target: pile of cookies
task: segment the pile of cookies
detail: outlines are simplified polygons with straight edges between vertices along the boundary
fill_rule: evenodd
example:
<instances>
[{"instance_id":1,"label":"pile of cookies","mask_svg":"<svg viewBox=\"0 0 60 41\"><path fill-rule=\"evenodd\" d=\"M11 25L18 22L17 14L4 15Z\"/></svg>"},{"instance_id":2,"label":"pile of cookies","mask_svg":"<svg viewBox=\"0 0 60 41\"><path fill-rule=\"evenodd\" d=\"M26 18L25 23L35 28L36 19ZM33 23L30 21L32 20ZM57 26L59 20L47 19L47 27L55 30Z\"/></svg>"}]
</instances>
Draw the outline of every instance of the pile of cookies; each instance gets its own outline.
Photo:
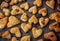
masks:
<instances>
[{"instance_id":1,"label":"pile of cookies","mask_svg":"<svg viewBox=\"0 0 60 41\"><path fill-rule=\"evenodd\" d=\"M48 22L54 20L55 22L49 25L49 30L50 28L51 32L44 33L44 38L48 40L55 41L57 41L57 38L54 32L53 31L57 32L55 33L60 33L60 24L59 26L60 20L60 11L59 13L60 9L60 5L57 6L57 10L59 11L53 12L53 13L49 15L50 16L46 18L47 14L48 16L48 11L46 7L44 7L38 10L38 8L42 6L43 4L43 0L34 0L33 5L35 6L30 7L29 3L26 1L26 3L25 0L6 0L2 2L0 6L0 10L4 11L2 12L0 12L0 29L3 30L6 28L10 29L8 30L10 31L6 30L6 31L2 33L1 31L0 33L0 37L7 39L10 39L12 41L31 41L32 36L31 35L27 35L23 36L22 35L21 29L25 32L23 33L28 33L30 29L32 32L32 34L35 39L39 37L43 34L44 31L43 30L44 27L48 25L46 24L50 23ZM46 2L45 2L48 7L51 7L49 8L54 10L55 6L55 0L46 0ZM37 28L32 26L34 23L35 25L38 24L40 25L40 28ZM28 15L25 11L27 11L33 15L30 17ZM36 16L37 13L43 17L37 18ZM19 19L15 16L20 15L20 19ZM57 3L60 4L60 0L57 0ZM19 3L21 3L23 4L20 4L20 6L15 5ZM38 39L40 40L36 40L39 41L45 41L42 39ZM16 25L20 25L21 28L17 27ZM11 10L7 8L10 6L11 6ZM20 40L19 40L16 38L20 38ZM12 36L13 33L15 36ZM24 3L23 3L21 2L25 2ZM24 22L21 22L22 21ZM16 27L15 28L15 26L16 26ZM47 30L47 29L46 28L46 30ZM60 34L59 35L60 37Z\"/></svg>"}]
</instances>

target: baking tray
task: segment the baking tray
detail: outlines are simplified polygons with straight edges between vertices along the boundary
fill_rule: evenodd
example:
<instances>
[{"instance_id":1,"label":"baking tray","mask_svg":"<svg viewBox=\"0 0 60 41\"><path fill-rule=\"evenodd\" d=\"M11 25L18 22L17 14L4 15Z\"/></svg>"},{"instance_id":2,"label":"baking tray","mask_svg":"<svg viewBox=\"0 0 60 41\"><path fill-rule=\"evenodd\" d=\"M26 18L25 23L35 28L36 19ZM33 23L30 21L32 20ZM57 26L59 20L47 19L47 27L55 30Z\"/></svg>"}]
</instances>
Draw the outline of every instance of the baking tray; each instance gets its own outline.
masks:
<instances>
[{"instance_id":1,"label":"baking tray","mask_svg":"<svg viewBox=\"0 0 60 41\"><path fill-rule=\"evenodd\" d=\"M31 41L37 41L39 39L43 39L45 41L51 41L49 40L44 39L44 33L50 32L49 28L49 24L53 23L54 22L56 21L50 21L47 26L44 26L46 27L41 29L44 31L42 35L36 39L33 38L32 31L31 30L27 33L23 33L25 32L21 29L20 24L13 27L19 26L18 27L20 28L22 35L23 36L27 35L31 35ZM42 6L37 8L38 10L42 8L46 7L48 11L48 15L45 17L49 17L50 14L57 11L57 8L56 10L58 3L57 5L57 0L55 0L55 9L53 10L50 8L45 4L46 0L43 0L43 5ZM26 0L24 1L29 3L30 7L34 6L33 5L33 1L35 0ZM56 35L57 37L57 41L60 41L60 37L57 35L59 34L53 31ZM2 32L5 32L7 29L9 31L11 29L6 28L2 30L0 30L0 32L4 33ZM33 15L27 11L24 11L27 13L28 17L31 17ZM0 41L11 41L11 40L0 38ZM31 26L35 27L40 28L40 25L38 24L34 25L34 24ZM36 16L39 20L40 17L43 17L37 13ZM20 16L22 15L16 15L16 17L21 21L21 23L23 22L20 20ZM20 3L15 4L18 5L18 6L23 3L25 2L22 2ZM0 5L1 3L2 2L5 0L0 0ZM11 6L7 7L11 10ZM20 40L20 38L16 38L19 40ZM3 12L1 9L0 12ZM14 36L13 33L12 36Z\"/></svg>"}]
</instances>

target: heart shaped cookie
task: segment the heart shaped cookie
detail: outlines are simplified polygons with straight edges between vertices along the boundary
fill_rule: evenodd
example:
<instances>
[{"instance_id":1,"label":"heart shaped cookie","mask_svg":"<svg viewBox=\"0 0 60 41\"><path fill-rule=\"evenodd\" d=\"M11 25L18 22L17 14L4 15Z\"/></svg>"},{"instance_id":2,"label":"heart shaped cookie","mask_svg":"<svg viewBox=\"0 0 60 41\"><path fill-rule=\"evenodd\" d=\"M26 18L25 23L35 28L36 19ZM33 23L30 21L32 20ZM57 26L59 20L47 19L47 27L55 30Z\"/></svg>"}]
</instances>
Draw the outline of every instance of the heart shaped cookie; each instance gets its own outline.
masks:
<instances>
[{"instance_id":1,"label":"heart shaped cookie","mask_svg":"<svg viewBox=\"0 0 60 41\"><path fill-rule=\"evenodd\" d=\"M49 25L49 29L55 31L56 32L60 32L60 25L56 22L54 23L53 23Z\"/></svg>"},{"instance_id":2,"label":"heart shaped cookie","mask_svg":"<svg viewBox=\"0 0 60 41\"><path fill-rule=\"evenodd\" d=\"M7 27L9 28L20 23L20 21L14 16L10 16L9 19L9 23L8 21Z\"/></svg>"},{"instance_id":3,"label":"heart shaped cookie","mask_svg":"<svg viewBox=\"0 0 60 41\"><path fill-rule=\"evenodd\" d=\"M50 19L46 18L41 17L39 20L39 23L42 28L46 26L48 24L49 20Z\"/></svg>"},{"instance_id":4,"label":"heart shaped cookie","mask_svg":"<svg viewBox=\"0 0 60 41\"><path fill-rule=\"evenodd\" d=\"M21 33L19 27L13 27L15 28L11 28L10 31L13 35L14 33L16 37L21 37Z\"/></svg>"},{"instance_id":5,"label":"heart shaped cookie","mask_svg":"<svg viewBox=\"0 0 60 41\"><path fill-rule=\"evenodd\" d=\"M24 10L23 10L19 7L15 5L13 6L12 7L11 14L14 15L23 14L24 12Z\"/></svg>"},{"instance_id":6,"label":"heart shaped cookie","mask_svg":"<svg viewBox=\"0 0 60 41\"><path fill-rule=\"evenodd\" d=\"M8 18L6 17L1 19L0 20L0 29L4 29L6 27L8 20Z\"/></svg>"},{"instance_id":7,"label":"heart shaped cookie","mask_svg":"<svg viewBox=\"0 0 60 41\"><path fill-rule=\"evenodd\" d=\"M28 34L28 36L23 36L20 41L30 41L30 37L31 38Z\"/></svg>"},{"instance_id":8,"label":"heart shaped cookie","mask_svg":"<svg viewBox=\"0 0 60 41\"><path fill-rule=\"evenodd\" d=\"M28 2L22 4L21 3L20 8L22 8L26 10L30 9L29 8Z\"/></svg>"},{"instance_id":9,"label":"heart shaped cookie","mask_svg":"<svg viewBox=\"0 0 60 41\"><path fill-rule=\"evenodd\" d=\"M4 14L0 12L0 18L4 18Z\"/></svg>"},{"instance_id":10,"label":"heart shaped cookie","mask_svg":"<svg viewBox=\"0 0 60 41\"><path fill-rule=\"evenodd\" d=\"M46 3L46 5L50 7L52 9L54 9L55 3L55 1L53 0L47 0Z\"/></svg>"},{"instance_id":11,"label":"heart shaped cookie","mask_svg":"<svg viewBox=\"0 0 60 41\"><path fill-rule=\"evenodd\" d=\"M8 16L10 15L10 10L6 8L4 8L3 11L7 17Z\"/></svg>"},{"instance_id":12,"label":"heart shaped cookie","mask_svg":"<svg viewBox=\"0 0 60 41\"><path fill-rule=\"evenodd\" d=\"M2 39L3 38L11 39L11 33L10 35L9 31L5 31L2 35Z\"/></svg>"},{"instance_id":13,"label":"heart shaped cookie","mask_svg":"<svg viewBox=\"0 0 60 41\"><path fill-rule=\"evenodd\" d=\"M44 38L52 41L57 41L57 38L54 32L49 32L44 34Z\"/></svg>"},{"instance_id":14,"label":"heart shaped cookie","mask_svg":"<svg viewBox=\"0 0 60 41\"><path fill-rule=\"evenodd\" d=\"M36 16L34 14L29 20L28 22L31 23L37 24L38 22L38 20Z\"/></svg>"},{"instance_id":15,"label":"heart shaped cookie","mask_svg":"<svg viewBox=\"0 0 60 41\"><path fill-rule=\"evenodd\" d=\"M29 31L31 29L32 25L33 24L29 24L23 23L22 22L21 27L25 33Z\"/></svg>"},{"instance_id":16,"label":"heart shaped cookie","mask_svg":"<svg viewBox=\"0 0 60 41\"><path fill-rule=\"evenodd\" d=\"M30 8L29 11L30 12L34 14L38 13L37 12L37 8L38 7L34 6Z\"/></svg>"},{"instance_id":17,"label":"heart shaped cookie","mask_svg":"<svg viewBox=\"0 0 60 41\"><path fill-rule=\"evenodd\" d=\"M20 19L25 22L28 21L28 17L26 13L22 14L22 15Z\"/></svg>"},{"instance_id":18,"label":"heart shaped cookie","mask_svg":"<svg viewBox=\"0 0 60 41\"><path fill-rule=\"evenodd\" d=\"M38 13L41 14L43 15L41 16L46 16L47 14L47 9L45 8L41 8L43 9L40 9Z\"/></svg>"},{"instance_id":19,"label":"heart shaped cookie","mask_svg":"<svg viewBox=\"0 0 60 41\"><path fill-rule=\"evenodd\" d=\"M42 0L36 0L32 3L35 5L39 7L42 6Z\"/></svg>"},{"instance_id":20,"label":"heart shaped cookie","mask_svg":"<svg viewBox=\"0 0 60 41\"><path fill-rule=\"evenodd\" d=\"M11 0L10 2L10 6L11 5L17 4L19 0Z\"/></svg>"},{"instance_id":21,"label":"heart shaped cookie","mask_svg":"<svg viewBox=\"0 0 60 41\"><path fill-rule=\"evenodd\" d=\"M12 37L12 40L10 41L18 41L16 37Z\"/></svg>"},{"instance_id":22,"label":"heart shaped cookie","mask_svg":"<svg viewBox=\"0 0 60 41\"><path fill-rule=\"evenodd\" d=\"M34 38L37 38L42 35L42 31L43 33L42 29L38 29L34 27L32 29L32 33Z\"/></svg>"}]
</instances>

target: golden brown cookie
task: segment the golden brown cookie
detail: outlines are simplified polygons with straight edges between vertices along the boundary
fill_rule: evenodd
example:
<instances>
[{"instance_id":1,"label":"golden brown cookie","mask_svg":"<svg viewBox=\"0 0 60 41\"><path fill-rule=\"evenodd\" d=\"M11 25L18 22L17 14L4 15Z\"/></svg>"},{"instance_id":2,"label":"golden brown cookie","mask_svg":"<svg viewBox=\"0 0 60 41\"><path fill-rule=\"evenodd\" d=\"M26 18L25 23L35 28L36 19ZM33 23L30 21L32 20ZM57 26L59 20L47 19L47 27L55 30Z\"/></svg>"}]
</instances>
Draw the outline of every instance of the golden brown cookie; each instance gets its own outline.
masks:
<instances>
[{"instance_id":1,"label":"golden brown cookie","mask_svg":"<svg viewBox=\"0 0 60 41\"><path fill-rule=\"evenodd\" d=\"M50 30L54 30L56 32L60 32L60 27L58 23L56 22L51 24L50 23L49 28Z\"/></svg>"},{"instance_id":2,"label":"golden brown cookie","mask_svg":"<svg viewBox=\"0 0 60 41\"><path fill-rule=\"evenodd\" d=\"M16 37L12 37L12 40L10 41L18 41Z\"/></svg>"},{"instance_id":3,"label":"golden brown cookie","mask_svg":"<svg viewBox=\"0 0 60 41\"><path fill-rule=\"evenodd\" d=\"M44 36L45 39L48 39L52 41L57 41L57 38L55 34L53 33L55 32L47 32L49 33L45 33Z\"/></svg>"},{"instance_id":4,"label":"golden brown cookie","mask_svg":"<svg viewBox=\"0 0 60 41\"><path fill-rule=\"evenodd\" d=\"M14 16L10 16L9 19L9 23L8 21L7 27L9 28L16 25L20 23L20 21Z\"/></svg>"},{"instance_id":5,"label":"golden brown cookie","mask_svg":"<svg viewBox=\"0 0 60 41\"><path fill-rule=\"evenodd\" d=\"M25 22L28 21L28 17L26 13L22 14L22 16L20 18L21 20Z\"/></svg>"},{"instance_id":6,"label":"golden brown cookie","mask_svg":"<svg viewBox=\"0 0 60 41\"><path fill-rule=\"evenodd\" d=\"M21 33L19 27L13 27L15 28L11 28L10 31L13 35L14 33L16 37L21 37Z\"/></svg>"},{"instance_id":7,"label":"golden brown cookie","mask_svg":"<svg viewBox=\"0 0 60 41\"><path fill-rule=\"evenodd\" d=\"M31 36L29 35L25 36L23 36L20 41L30 41Z\"/></svg>"},{"instance_id":8,"label":"golden brown cookie","mask_svg":"<svg viewBox=\"0 0 60 41\"><path fill-rule=\"evenodd\" d=\"M3 1L1 4L1 9L6 8L8 7L8 3Z\"/></svg>"},{"instance_id":9,"label":"golden brown cookie","mask_svg":"<svg viewBox=\"0 0 60 41\"><path fill-rule=\"evenodd\" d=\"M50 13L49 19L51 20L55 20L55 15L57 14L53 13L51 15Z\"/></svg>"},{"instance_id":10,"label":"golden brown cookie","mask_svg":"<svg viewBox=\"0 0 60 41\"><path fill-rule=\"evenodd\" d=\"M60 23L60 12L56 12L55 19L56 22Z\"/></svg>"},{"instance_id":11,"label":"golden brown cookie","mask_svg":"<svg viewBox=\"0 0 60 41\"><path fill-rule=\"evenodd\" d=\"M24 12L24 10L23 10L17 6L15 5L13 6L12 7L11 14L14 15L23 14Z\"/></svg>"},{"instance_id":12,"label":"golden brown cookie","mask_svg":"<svg viewBox=\"0 0 60 41\"><path fill-rule=\"evenodd\" d=\"M43 33L42 29L38 29L34 27L32 29L32 33L34 38L37 38L42 35L42 31Z\"/></svg>"},{"instance_id":13,"label":"golden brown cookie","mask_svg":"<svg viewBox=\"0 0 60 41\"><path fill-rule=\"evenodd\" d=\"M11 33L10 35L9 31L5 31L2 35L2 39L3 38L11 39Z\"/></svg>"},{"instance_id":14,"label":"golden brown cookie","mask_svg":"<svg viewBox=\"0 0 60 41\"><path fill-rule=\"evenodd\" d=\"M37 12L37 8L38 7L34 6L30 8L29 11L30 12L34 14L38 13Z\"/></svg>"},{"instance_id":15,"label":"golden brown cookie","mask_svg":"<svg viewBox=\"0 0 60 41\"><path fill-rule=\"evenodd\" d=\"M8 16L10 15L10 10L6 8L4 8L3 11L7 17Z\"/></svg>"},{"instance_id":16,"label":"golden brown cookie","mask_svg":"<svg viewBox=\"0 0 60 41\"><path fill-rule=\"evenodd\" d=\"M46 3L46 5L50 7L52 9L54 9L55 3L55 1L53 0L47 0Z\"/></svg>"},{"instance_id":17,"label":"golden brown cookie","mask_svg":"<svg viewBox=\"0 0 60 41\"><path fill-rule=\"evenodd\" d=\"M59 23L60 23L60 12L54 12L56 13L52 13L49 18L52 20L54 20Z\"/></svg>"},{"instance_id":18,"label":"golden brown cookie","mask_svg":"<svg viewBox=\"0 0 60 41\"><path fill-rule=\"evenodd\" d=\"M29 5L27 1L26 3L21 4L20 7L21 8L27 10L29 9Z\"/></svg>"},{"instance_id":19,"label":"golden brown cookie","mask_svg":"<svg viewBox=\"0 0 60 41\"><path fill-rule=\"evenodd\" d=\"M8 20L8 18L6 17L1 19L0 20L0 29L4 29L6 27Z\"/></svg>"},{"instance_id":20,"label":"golden brown cookie","mask_svg":"<svg viewBox=\"0 0 60 41\"><path fill-rule=\"evenodd\" d=\"M0 12L0 18L4 18L4 16L2 12Z\"/></svg>"},{"instance_id":21,"label":"golden brown cookie","mask_svg":"<svg viewBox=\"0 0 60 41\"><path fill-rule=\"evenodd\" d=\"M38 20L36 16L34 14L29 20L28 22L31 23L37 24L38 22Z\"/></svg>"},{"instance_id":22,"label":"golden brown cookie","mask_svg":"<svg viewBox=\"0 0 60 41\"><path fill-rule=\"evenodd\" d=\"M41 17L39 20L39 23L42 29L44 27L48 24L49 21L49 18L45 18Z\"/></svg>"},{"instance_id":23,"label":"golden brown cookie","mask_svg":"<svg viewBox=\"0 0 60 41\"><path fill-rule=\"evenodd\" d=\"M47 14L47 8L43 8L39 10L38 13L42 15L42 16L46 16Z\"/></svg>"},{"instance_id":24,"label":"golden brown cookie","mask_svg":"<svg viewBox=\"0 0 60 41\"><path fill-rule=\"evenodd\" d=\"M42 0L36 0L32 3L35 5L39 7L42 6Z\"/></svg>"},{"instance_id":25,"label":"golden brown cookie","mask_svg":"<svg viewBox=\"0 0 60 41\"><path fill-rule=\"evenodd\" d=\"M32 28L32 24L27 23L29 24L23 23L21 25L22 30L26 33L27 32Z\"/></svg>"},{"instance_id":26,"label":"golden brown cookie","mask_svg":"<svg viewBox=\"0 0 60 41\"><path fill-rule=\"evenodd\" d=\"M13 5L18 3L20 1L18 0L11 0L10 5Z\"/></svg>"}]
</instances>

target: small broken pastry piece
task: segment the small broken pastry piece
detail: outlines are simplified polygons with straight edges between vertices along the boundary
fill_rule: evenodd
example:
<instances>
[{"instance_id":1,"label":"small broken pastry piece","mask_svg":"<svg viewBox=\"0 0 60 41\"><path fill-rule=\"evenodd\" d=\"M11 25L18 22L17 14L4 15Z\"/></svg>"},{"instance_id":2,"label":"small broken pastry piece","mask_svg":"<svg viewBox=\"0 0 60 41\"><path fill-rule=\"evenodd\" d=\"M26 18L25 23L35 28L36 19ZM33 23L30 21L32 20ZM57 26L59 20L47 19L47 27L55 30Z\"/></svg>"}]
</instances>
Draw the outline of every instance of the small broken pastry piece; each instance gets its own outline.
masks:
<instances>
[{"instance_id":1,"label":"small broken pastry piece","mask_svg":"<svg viewBox=\"0 0 60 41\"><path fill-rule=\"evenodd\" d=\"M41 17L39 20L39 23L42 29L44 27L48 24L49 21L49 18L45 18Z\"/></svg>"},{"instance_id":2,"label":"small broken pastry piece","mask_svg":"<svg viewBox=\"0 0 60 41\"><path fill-rule=\"evenodd\" d=\"M11 28L10 31L13 35L14 33L16 37L21 37L21 33L19 28L17 27L13 27L15 28Z\"/></svg>"},{"instance_id":3,"label":"small broken pastry piece","mask_svg":"<svg viewBox=\"0 0 60 41\"><path fill-rule=\"evenodd\" d=\"M49 28L50 30L54 30L56 32L60 32L60 25L56 22L51 24L50 23Z\"/></svg>"},{"instance_id":4,"label":"small broken pastry piece","mask_svg":"<svg viewBox=\"0 0 60 41\"><path fill-rule=\"evenodd\" d=\"M48 39L52 41L57 41L57 38L55 34L53 33L55 32L47 32L49 33L45 33L44 36L45 39Z\"/></svg>"},{"instance_id":5,"label":"small broken pastry piece","mask_svg":"<svg viewBox=\"0 0 60 41\"><path fill-rule=\"evenodd\" d=\"M21 25L22 30L26 33L31 29L32 25L32 24L27 23L29 24L23 23Z\"/></svg>"},{"instance_id":6,"label":"small broken pastry piece","mask_svg":"<svg viewBox=\"0 0 60 41\"><path fill-rule=\"evenodd\" d=\"M8 7L8 3L3 1L1 4L1 9L6 8Z\"/></svg>"},{"instance_id":7,"label":"small broken pastry piece","mask_svg":"<svg viewBox=\"0 0 60 41\"><path fill-rule=\"evenodd\" d=\"M24 10L23 10L17 6L15 5L13 6L12 7L11 14L14 15L23 14L24 12Z\"/></svg>"},{"instance_id":8,"label":"small broken pastry piece","mask_svg":"<svg viewBox=\"0 0 60 41\"><path fill-rule=\"evenodd\" d=\"M42 35L42 31L43 33L42 29L38 29L35 27L32 28L32 33L34 38L37 38Z\"/></svg>"},{"instance_id":9,"label":"small broken pastry piece","mask_svg":"<svg viewBox=\"0 0 60 41\"><path fill-rule=\"evenodd\" d=\"M36 16L34 14L29 20L28 22L31 23L37 24L38 22L38 20Z\"/></svg>"},{"instance_id":10,"label":"small broken pastry piece","mask_svg":"<svg viewBox=\"0 0 60 41\"><path fill-rule=\"evenodd\" d=\"M39 39L38 41L43 41L43 39Z\"/></svg>"},{"instance_id":11,"label":"small broken pastry piece","mask_svg":"<svg viewBox=\"0 0 60 41\"><path fill-rule=\"evenodd\" d=\"M32 3L35 5L39 7L42 6L42 0L36 0Z\"/></svg>"},{"instance_id":12,"label":"small broken pastry piece","mask_svg":"<svg viewBox=\"0 0 60 41\"><path fill-rule=\"evenodd\" d=\"M4 29L6 27L8 20L8 18L6 17L1 19L0 20L0 29Z\"/></svg>"},{"instance_id":13,"label":"small broken pastry piece","mask_svg":"<svg viewBox=\"0 0 60 41\"><path fill-rule=\"evenodd\" d=\"M26 35L28 36L23 36L20 41L30 41L31 37L30 35Z\"/></svg>"},{"instance_id":14,"label":"small broken pastry piece","mask_svg":"<svg viewBox=\"0 0 60 41\"><path fill-rule=\"evenodd\" d=\"M60 5L58 5L57 8L58 11L60 11Z\"/></svg>"},{"instance_id":15,"label":"small broken pastry piece","mask_svg":"<svg viewBox=\"0 0 60 41\"><path fill-rule=\"evenodd\" d=\"M5 31L2 35L2 39L3 38L11 39L11 33L10 35L9 31Z\"/></svg>"},{"instance_id":16,"label":"small broken pastry piece","mask_svg":"<svg viewBox=\"0 0 60 41\"><path fill-rule=\"evenodd\" d=\"M57 3L60 4L60 0L57 0Z\"/></svg>"},{"instance_id":17,"label":"small broken pastry piece","mask_svg":"<svg viewBox=\"0 0 60 41\"><path fill-rule=\"evenodd\" d=\"M0 18L4 18L4 16L2 12L0 12Z\"/></svg>"},{"instance_id":18,"label":"small broken pastry piece","mask_svg":"<svg viewBox=\"0 0 60 41\"><path fill-rule=\"evenodd\" d=\"M20 7L21 8L27 10L29 9L29 5L27 1L26 3L21 4Z\"/></svg>"},{"instance_id":19,"label":"small broken pastry piece","mask_svg":"<svg viewBox=\"0 0 60 41\"><path fill-rule=\"evenodd\" d=\"M39 10L38 13L42 15L42 16L46 16L47 14L47 8L43 8Z\"/></svg>"},{"instance_id":20,"label":"small broken pastry piece","mask_svg":"<svg viewBox=\"0 0 60 41\"><path fill-rule=\"evenodd\" d=\"M28 17L26 13L22 14L22 15L20 19L25 22L28 21Z\"/></svg>"},{"instance_id":21,"label":"small broken pastry piece","mask_svg":"<svg viewBox=\"0 0 60 41\"><path fill-rule=\"evenodd\" d=\"M29 11L30 12L34 14L38 13L37 12L37 8L38 7L34 6L30 8Z\"/></svg>"},{"instance_id":22,"label":"small broken pastry piece","mask_svg":"<svg viewBox=\"0 0 60 41\"><path fill-rule=\"evenodd\" d=\"M11 0L10 5L13 5L18 3L20 1L18 0Z\"/></svg>"},{"instance_id":23,"label":"small broken pastry piece","mask_svg":"<svg viewBox=\"0 0 60 41\"><path fill-rule=\"evenodd\" d=\"M46 5L50 7L52 9L54 9L55 3L55 1L53 0L47 0L46 3Z\"/></svg>"},{"instance_id":24,"label":"small broken pastry piece","mask_svg":"<svg viewBox=\"0 0 60 41\"><path fill-rule=\"evenodd\" d=\"M7 17L8 16L10 15L10 10L6 8L4 8L3 11Z\"/></svg>"},{"instance_id":25,"label":"small broken pastry piece","mask_svg":"<svg viewBox=\"0 0 60 41\"><path fill-rule=\"evenodd\" d=\"M14 16L10 16L9 19L9 23L8 21L7 27L9 28L16 25L20 23L20 21Z\"/></svg>"},{"instance_id":26,"label":"small broken pastry piece","mask_svg":"<svg viewBox=\"0 0 60 41\"><path fill-rule=\"evenodd\" d=\"M12 37L12 40L10 41L18 41L16 37Z\"/></svg>"}]
</instances>

